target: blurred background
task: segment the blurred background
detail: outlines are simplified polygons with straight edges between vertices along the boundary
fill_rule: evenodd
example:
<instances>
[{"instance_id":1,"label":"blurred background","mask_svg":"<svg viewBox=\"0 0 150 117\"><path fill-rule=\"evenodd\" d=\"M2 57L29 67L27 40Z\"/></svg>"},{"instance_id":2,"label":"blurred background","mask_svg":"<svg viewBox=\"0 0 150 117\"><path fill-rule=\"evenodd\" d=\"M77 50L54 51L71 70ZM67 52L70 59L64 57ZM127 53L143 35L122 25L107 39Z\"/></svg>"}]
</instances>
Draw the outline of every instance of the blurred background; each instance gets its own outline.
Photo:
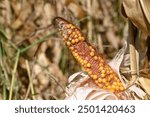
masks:
<instances>
[{"instance_id":1,"label":"blurred background","mask_svg":"<svg viewBox=\"0 0 150 117\"><path fill-rule=\"evenodd\" d=\"M0 99L42 99L47 100L56 99L56 100L65 98L65 88L67 85L67 81L68 77L74 73L82 70L78 64L72 56L64 44L62 38L60 37L52 23L53 18L57 16L63 17L74 24L79 27L84 34L86 38L92 45L96 47L99 52L103 54L106 60L110 61L115 55L122 46L123 44L123 39L127 39L127 23L125 18L121 15L120 0L0 0ZM145 51L145 40L141 40L140 47L140 51Z\"/></svg>"}]
</instances>

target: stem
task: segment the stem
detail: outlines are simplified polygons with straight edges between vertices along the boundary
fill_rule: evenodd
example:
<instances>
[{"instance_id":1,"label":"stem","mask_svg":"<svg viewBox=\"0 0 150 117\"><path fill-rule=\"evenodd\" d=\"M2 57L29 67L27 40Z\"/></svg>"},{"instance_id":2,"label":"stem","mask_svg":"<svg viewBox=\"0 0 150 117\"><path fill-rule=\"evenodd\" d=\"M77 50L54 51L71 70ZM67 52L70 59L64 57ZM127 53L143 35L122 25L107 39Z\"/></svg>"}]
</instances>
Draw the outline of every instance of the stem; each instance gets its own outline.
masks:
<instances>
[{"instance_id":1,"label":"stem","mask_svg":"<svg viewBox=\"0 0 150 117\"><path fill-rule=\"evenodd\" d=\"M9 96L9 100L13 99L12 98L13 91L15 79L15 76L18 64L20 53L20 51L17 51L16 59L13 71L12 72L12 78L11 83Z\"/></svg>"},{"instance_id":2,"label":"stem","mask_svg":"<svg viewBox=\"0 0 150 117\"><path fill-rule=\"evenodd\" d=\"M34 95L35 95L33 84L31 75L28 61L26 59L26 65L29 79L30 83L30 87L32 96L32 99L35 100L36 99Z\"/></svg>"}]
</instances>

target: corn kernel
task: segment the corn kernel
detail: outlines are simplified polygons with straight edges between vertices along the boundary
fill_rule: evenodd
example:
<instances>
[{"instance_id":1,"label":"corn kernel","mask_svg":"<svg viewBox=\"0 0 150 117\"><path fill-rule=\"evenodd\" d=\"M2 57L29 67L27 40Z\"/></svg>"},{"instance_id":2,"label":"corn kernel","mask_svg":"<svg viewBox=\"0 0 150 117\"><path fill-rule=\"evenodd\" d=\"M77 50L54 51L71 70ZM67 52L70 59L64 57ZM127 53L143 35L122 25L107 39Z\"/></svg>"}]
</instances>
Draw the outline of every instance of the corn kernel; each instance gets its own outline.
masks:
<instances>
[{"instance_id":1,"label":"corn kernel","mask_svg":"<svg viewBox=\"0 0 150 117\"><path fill-rule=\"evenodd\" d=\"M94 52L90 52L90 56L94 56Z\"/></svg>"},{"instance_id":2,"label":"corn kernel","mask_svg":"<svg viewBox=\"0 0 150 117\"><path fill-rule=\"evenodd\" d=\"M87 67L91 67L91 64L89 63L87 63Z\"/></svg>"},{"instance_id":3,"label":"corn kernel","mask_svg":"<svg viewBox=\"0 0 150 117\"><path fill-rule=\"evenodd\" d=\"M113 71L111 70L108 72L113 73Z\"/></svg>"},{"instance_id":4,"label":"corn kernel","mask_svg":"<svg viewBox=\"0 0 150 117\"><path fill-rule=\"evenodd\" d=\"M112 89L115 89L115 87L116 86L112 85Z\"/></svg>"},{"instance_id":5,"label":"corn kernel","mask_svg":"<svg viewBox=\"0 0 150 117\"><path fill-rule=\"evenodd\" d=\"M75 39L75 42L78 43L80 41L77 39Z\"/></svg>"},{"instance_id":6,"label":"corn kernel","mask_svg":"<svg viewBox=\"0 0 150 117\"><path fill-rule=\"evenodd\" d=\"M89 62L86 60L83 61L85 65L86 64Z\"/></svg>"},{"instance_id":7,"label":"corn kernel","mask_svg":"<svg viewBox=\"0 0 150 117\"><path fill-rule=\"evenodd\" d=\"M105 68L102 67L100 67L99 70L101 71Z\"/></svg>"},{"instance_id":8,"label":"corn kernel","mask_svg":"<svg viewBox=\"0 0 150 117\"><path fill-rule=\"evenodd\" d=\"M72 44L75 44L75 40L73 38L71 41Z\"/></svg>"},{"instance_id":9,"label":"corn kernel","mask_svg":"<svg viewBox=\"0 0 150 117\"><path fill-rule=\"evenodd\" d=\"M104 74L105 74L105 70L101 70L101 73Z\"/></svg>"},{"instance_id":10,"label":"corn kernel","mask_svg":"<svg viewBox=\"0 0 150 117\"><path fill-rule=\"evenodd\" d=\"M118 82L113 82L113 86L114 84L116 87L117 83Z\"/></svg>"},{"instance_id":11,"label":"corn kernel","mask_svg":"<svg viewBox=\"0 0 150 117\"><path fill-rule=\"evenodd\" d=\"M79 36L79 40L83 41L82 40L82 37L78 35Z\"/></svg>"},{"instance_id":12,"label":"corn kernel","mask_svg":"<svg viewBox=\"0 0 150 117\"><path fill-rule=\"evenodd\" d=\"M71 26L71 24L68 24L66 27L69 29Z\"/></svg>"},{"instance_id":13,"label":"corn kernel","mask_svg":"<svg viewBox=\"0 0 150 117\"><path fill-rule=\"evenodd\" d=\"M97 60L99 58L96 56L94 56L94 60Z\"/></svg>"},{"instance_id":14,"label":"corn kernel","mask_svg":"<svg viewBox=\"0 0 150 117\"><path fill-rule=\"evenodd\" d=\"M98 82L102 82L102 79L100 78L99 77Z\"/></svg>"},{"instance_id":15,"label":"corn kernel","mask_svg":"<svg viewBox=\"0 0 150 117\"><path fill-rule=\"evenodd\" d=\"M107 82L104 84L107 86L109 86L109 83Z\"/></svg>"},{"instance_id":16,"label":"corn kernel","mask_svg":"<svg viewBox=\"0 0 150 117\"><path fill-rule=\"evenodd\" d=\"M89 46L90 49L93 53L95 51L92 46Z\"/></svg>"},{"instance_id":17,"label":"corn kernel","mask_svg":"<svg viewBox=\"0 0 150 117\"><path fill-rule=\"evenodd\" d=\"M98 85L101 89L103 86L103 84L98 84Z\"/></svg>"},{"instance_id":18,"label":"corn kernel","mask_svg":"<svg viewBox=\"0 0 150 117\"><path fill-rule=\"evenodd\" d=\"M93 75L92 78L95 80L98 78L97 75Z\"/></svg>"},{"instance_id":19,"label":"corn kernel","mask_svg":"<svg viewBox=\"0 0 150 117\"><path fill-rule=\"evenodd\" d=\"M103 79L106 75L105 74L101 74L101 76Z\"/></svg>"},{"instance_id":20,"label":"corn kernel","mask_svg":"<svg viewBox=\"0 0 150 117\"><path fill-rule=\"evenodd\" d=\"M98 80L93 81L97 84L98 84Z\"/></svg>"},{"instance_id":21,"label":"corn kernel","mask_svg":"<svg viewBox=\"0 0 150 117\"><path fill-rule=\"evenodd\" d=\"M110 88L111 92L115 92L115 90L113 89L111 89Z\"/></svg>"},{"instance_id":22,"label":"corn kernel","mask_svg":"<svg viewBox=\"0 0 150 117\"><path fill-rule=\"evenodd\" d=\"M74 47L69 47L69 48L72 52L74 49Z\"/></svg>"},{"instance_id":23,"label":"corn kernel","mask_svg":"<svg viewBox=\"0 0 150 117\"><path fill-rule=\"evenodd\" d=\"M99 63L100 68L101 67L105 65L103 63Z\"/></svg>"},{"instance_id":24,"label":"corn kernel","mask_svg":"<svg viewBox=\"0 0 150 117\"><path fill-rule=\"evenodd\" d=\"M72 32L71 30L68 30L68 31L69 36Z\"/></svg>"},{"instance_id":25,"label":"corn kernel","mask_svg":"<svg viewBox=\"0 0 150 117\"><path fill-rule=\"evenodd\" d=\"M77 38L79 36L75 35L74 38Z\"/></svg>"},{"instance_id":26,"label":"corn kernel","mask_svg":"<svg viewBox=\"0 0 150 117\"><path fill-rule=\"evenodd\" d=\"M73 29L76 27L72 25L71 26L70 28Z\"/></svg>"},{"instance_id":27,"label":"corn kernel","mask_svg":"<svg viewBox=\"0 0 150 117\"><path fill-rule=\"evenodd\" d=\"M120 87L120 90L123 91L125 89L122 87Z\"/></svg>"},{"instance_id":28,"label":"corn kernel","mask_svg":"<svg viewBox=\"0 0 150 117\"><path fill-rule=\"evenodd\" d=\"M107 85L107 89L111 89L111 88L110 84L108 87Z\"/></svg>"},{"instance_id":29,"label":"corn kernel","mask_svg":"<svg viewBox=\"0 0 150 117\"><path fill-rule=\"evenodd\" d=\"M115 90L119 90L119 86L114 87L117 89Z\"/></svg>"},{"instance_id":30,"label":"corn kernel","mask_svg":"<svg viewBox=\"0 0 150 117\"><path fill-rule=\"evenodd\" d=\"M92 71L88 71L88 74L91 75L92 73Z\"/></svg>"},{"instance_id":31,"label":"corn kernel","mask_svg":"<svg viewBox=\"0 0 150 117\"><path fill-rule=\"evenodd\" d=\"M106 83L106 79L102 79L102 82L105 83Z\"/></svg>"},{"instance_id":32,"label":"corn kernel","mask_svg":"<svg viewBox=\"0 0 150 117\"><path fill-rule=\"evenodd\" d=\"M68 46L72 45L71 44L68 40L66 44L68 45L66 46Z\"/></svg>"}]
</instances>

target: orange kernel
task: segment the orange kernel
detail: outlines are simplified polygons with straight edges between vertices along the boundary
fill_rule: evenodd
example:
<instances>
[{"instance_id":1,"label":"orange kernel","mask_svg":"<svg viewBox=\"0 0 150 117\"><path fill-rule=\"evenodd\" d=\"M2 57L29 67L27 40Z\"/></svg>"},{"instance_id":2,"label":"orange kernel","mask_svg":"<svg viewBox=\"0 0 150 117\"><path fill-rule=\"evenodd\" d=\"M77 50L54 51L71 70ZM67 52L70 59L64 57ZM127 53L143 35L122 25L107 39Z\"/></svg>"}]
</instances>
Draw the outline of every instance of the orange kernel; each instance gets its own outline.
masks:
<instances>
[{"instance_id":1,"label":"orange kernel","mask_svg":"<svg viewBox=\"0 0 150 117\"><path fill-rule=\"evenodd\" d=\"M92 78L95 80L98 78L97 75L93 75Z\"/></svg>"},{"instance_id":2,"label":"orange kernel","mask_svg":"<svg viewBox=\"0 0 150 117\"><path fill-rule=\"evenodd\" d=\"M75 40L73 38L71 41L72 44L75 44Z\"/></svg>"},{"instance_id":3,"label":"orange kernel","mask_svg":"<svg viewBox=\"0 0 150 117\"><path fill-rule=\"evenodd\" d=\"M75 42L78 43L80 41L77 39L75 39Z\"/></svg>"},{"instance_id":4,"label":"orange kernel","mask_svg":"<svg viewBox=\"0 0 150 117\"><path fill-rule=\"evenodd\" d=\"M106 75L102 73L101 76L103 79Z\"/></svg>"},{"instance_id":5,"label":"orange kernel","mask_svg":"<svg viewBox=\"0 0 150 117\"><path fill-rule=\"evenodd\" d=\"M66 46L68 46L72 45L71 44L68 40L66 44L68 45Z\"/></svg>"},{"instance_id":6,"label":"orange kernel","mask_svg":"<svg viewBox=\"0 0 150 117\"><path fill-rule=\"evenodd\" d=\"M90 56L94 56L94 52L90 52Z\"/></svg>"},{"instance_id":7,"label":"orange kernel","mask_svg":"<svg viewBox=\"0 0 150 117\"><path fill-rule=\"evenodd\" d=\"M68 34L71 34L73 32L70 30L68 30Z\"/></svg>"},{"instance_id":8,"label":"orange kernel","mask_svg":"<svg viewBox=\"0 0 150 117\"><path fill-rule=\"evenodd\" d=\"M99 58L96 56L94 56L94 60L97 60Z\"/></svg>"},{"instance_id":9,"label":"orange kernel","mask_svg":"<svg viewBox=\"0 0 150 117\"><path fill-rule=\"evenodd\" d=\"M91 64L89 63L87 63L87 67L91 67Z\"/></svg>"},{"instance_id":10,"label":"orange kernel","mask_svg":"<svg viewBox=\"0 0 150 117\"><path fill-rule=\"evenodd\" d=\"M100 67L99 70L101 71L105 68L102 67Z\"/></svg>"}]
</instances>

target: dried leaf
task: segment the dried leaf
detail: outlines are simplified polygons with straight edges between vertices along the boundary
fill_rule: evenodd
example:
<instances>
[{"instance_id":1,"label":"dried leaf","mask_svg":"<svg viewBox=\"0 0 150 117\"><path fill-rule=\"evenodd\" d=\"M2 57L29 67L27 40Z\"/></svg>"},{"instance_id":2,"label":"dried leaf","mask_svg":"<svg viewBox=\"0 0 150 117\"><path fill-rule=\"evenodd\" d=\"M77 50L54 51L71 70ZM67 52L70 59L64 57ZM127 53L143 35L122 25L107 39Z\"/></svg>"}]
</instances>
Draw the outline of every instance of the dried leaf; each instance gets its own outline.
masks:
<instances>
[{"instance_id":1,"label":"dried leaf","mask_svg":"<svg viewBox=\"0 0 150 117\"><path fill-rule=\"evenodd\" d=\"M150 8L149 10L150 6L149 8L150 4L150 1L148 0L123 0L123 6L125 14L129 19L130 20L131 20L133 24L145 33L145 34L150 35L150 13L149 15Z\"/></svg>"},{"instance_id":2,"label":"dried leaf","mask_svg":"<svg viewBox=\"0 0 150 117\"><path fill-rule=\"evenodd\" d=\"M139 78L139 81L145 90L146 90L149 95L150 95L150 79L144 78Z\"/></svg>"}]
</instances>

